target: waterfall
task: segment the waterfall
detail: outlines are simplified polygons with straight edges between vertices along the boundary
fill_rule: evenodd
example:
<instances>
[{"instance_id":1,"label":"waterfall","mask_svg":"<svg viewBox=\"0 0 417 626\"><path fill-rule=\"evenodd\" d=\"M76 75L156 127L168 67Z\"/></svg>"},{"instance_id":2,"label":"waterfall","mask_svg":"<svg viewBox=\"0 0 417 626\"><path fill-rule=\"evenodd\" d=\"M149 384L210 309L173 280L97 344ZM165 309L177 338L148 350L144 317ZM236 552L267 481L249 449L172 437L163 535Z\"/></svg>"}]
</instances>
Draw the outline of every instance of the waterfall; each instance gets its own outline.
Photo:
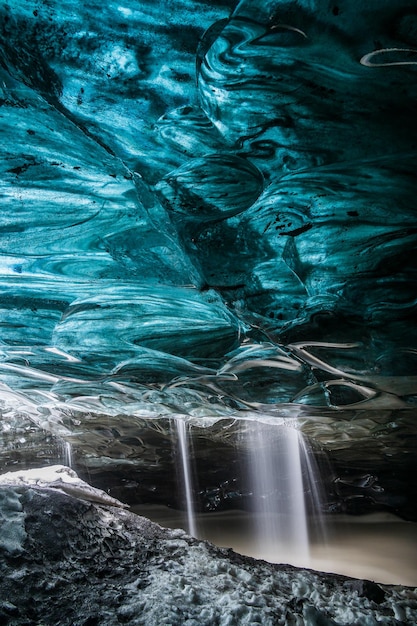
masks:
<instances>
[{"instance_id":1,"label":"waterfall","mask_svg":"<svg viewBox=\"0 0 417 626\"><path fill-rule=\"evenodd\" d=\"M72 445L71 443L67 441L63 441L62 449L63 463L64 465L68 467L73 468L73 460Z\"/></svg>"},{"instance_id":2,"label":"waterfall","mask_svg":"<svg viewBox=\"0 0 417 626\"><path fill-rule=\"evenodd\" d=\"M313 449L307 439L297 430L301 456L301 461L303 469L303 474L305 501L308 508L308 515L310 522L309 526L314 536L315 541L319 544L326 545L328 537L326 524L323 512L323 505L325 501L325 496L322 484L319 466L316 460ZM331 467L326 460L327 471L331 473Z\"/></svg>"},{"instance_id":3,"label":"waterfall","mask_svg":"<svg viewBox=\"0 0 417 626\"><path fill-rule=\"evenodd\" d=\"M311 475L314 469L301 433L292 427L255 421L246 423L245 430L249 451L249 478L253 504L255 538L257 546L258 557L269 561L286 562L302 566L309 566L310 561L308 511L320 509L317 503L313 505L308 500L318 498L317 478Z\"/></svg>"},{"instance_id":4,"label":"waterfall","mask_svg":"<svg viewBox=\"0 0 417 626\"><path fill-rule=\"evenodd\" d=\"M179 469L179 474L181 477L186 507L187 519L187 531L192 536L197 537L197 528L194 508L194 504L191 466L189 450L190 446L189 445L187 429L185 420L182 418L175 418L174 420L176 427L178 442L178 448L180 460Z\"/></svg>"}]
</instances>

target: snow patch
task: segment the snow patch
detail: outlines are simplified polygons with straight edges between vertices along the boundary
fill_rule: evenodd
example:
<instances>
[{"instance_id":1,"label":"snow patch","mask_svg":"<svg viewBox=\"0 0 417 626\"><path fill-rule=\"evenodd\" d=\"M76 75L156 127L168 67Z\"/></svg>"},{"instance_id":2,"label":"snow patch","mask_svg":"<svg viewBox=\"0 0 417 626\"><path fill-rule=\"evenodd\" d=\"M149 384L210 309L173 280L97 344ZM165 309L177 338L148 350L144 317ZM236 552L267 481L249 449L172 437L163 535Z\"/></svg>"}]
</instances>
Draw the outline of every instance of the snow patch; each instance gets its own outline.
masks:
<instances>
[{"instance_id":1,"label":"snow patch","mask_svg":"<svg viewBox=\"0 0 417 626\"><path fill-rule=\"evenodd\" d=\"M75 471L68 467L61 465L54 465L28 470L22 470L14 472L10 472L0 475L0 485L17 486L32 486L57 489L67 494L80 499L127 509L127 505L112 497L102 490L95 488L79 478Z\"/></svg>"}]
</instances>

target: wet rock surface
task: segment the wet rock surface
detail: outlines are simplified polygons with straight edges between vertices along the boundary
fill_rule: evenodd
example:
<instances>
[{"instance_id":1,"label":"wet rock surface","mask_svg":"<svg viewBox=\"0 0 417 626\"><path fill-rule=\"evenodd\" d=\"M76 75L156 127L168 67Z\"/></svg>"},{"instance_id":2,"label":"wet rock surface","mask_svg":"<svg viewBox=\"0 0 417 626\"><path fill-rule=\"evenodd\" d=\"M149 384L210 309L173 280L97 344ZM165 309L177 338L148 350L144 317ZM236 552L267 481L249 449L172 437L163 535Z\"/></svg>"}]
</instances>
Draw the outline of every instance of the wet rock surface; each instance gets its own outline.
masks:
<instances>
[{"instance_id":1,"label":"wet rock surface","mask_svg":"<svg viewBox=\"0 0 417 626\"><path fill-rule=\"evenodd\" d=\"M146 503L161 504L180 509L185 506L181 491L180 450L174 416L141 418L121 415L112 416L89 413L87 420L84 415L65 415L65 436L58 436L38 428L30 421L14 415L4 416L0 434L2 444L0 454L3 471L12 471L18 468L35 468L45 464L68 463L66 438L70 441L71 461L79 475L96 487L106 490L113 496L132 505ZM417 495L415 481L409 479L417 471L416 458L415 418L413 411L345 411L336 413L312 408L295 412L289 405L287 418L296 422L301 429L317 462L318 474L325 496L321 504L324 513L362 514L386 510L409 520L417 521ZM250 444L247 434L251 424L258 421L260 430L276 422L278 438L282 422L282 406L276 416L248 412L221 418L205 418L203 427L200 418L187 420L189 456L193 474L195 506L198 511L220 511L237 508L244 510L250 508L252 494L246 478L250 461Z\"/></svg>"}]
</instances>

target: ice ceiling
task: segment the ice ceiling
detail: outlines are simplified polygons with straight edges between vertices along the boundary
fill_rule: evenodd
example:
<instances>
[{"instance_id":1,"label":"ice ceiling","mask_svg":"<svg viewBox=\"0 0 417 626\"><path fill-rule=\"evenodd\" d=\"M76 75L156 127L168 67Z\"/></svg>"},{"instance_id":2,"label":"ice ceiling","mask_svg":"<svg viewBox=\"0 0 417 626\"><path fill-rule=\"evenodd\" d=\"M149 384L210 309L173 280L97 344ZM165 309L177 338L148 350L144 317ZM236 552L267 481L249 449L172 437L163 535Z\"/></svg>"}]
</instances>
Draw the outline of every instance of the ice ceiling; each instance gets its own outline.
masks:
<instances>
[{"instance_id":1,"label":"ice ceiling","mask_svg":"<svg viewBox=\"0 0 417 626\"><path fill-rule=\"evenodd\" d=\"M53 459L58 441L72 441L80 462L98 477L109 467L131 485L135 471L150 494L169 472L169 416L181 414L198 421L197 430L214 424L200 455L218 495L234 475L228 440L237 418L295 419L301 429L333 457L336 481L347 486L341 500L390 507L409 517L416 517L410 474L415 471L417 375L416 279L417 11L414 1L252 0L195 1L133 0L124 3L70 0L11 0L1 8L1 94L0 365L2 467ZM110 482L121 486L113 472Z\"/></svg>"}]
</instances>

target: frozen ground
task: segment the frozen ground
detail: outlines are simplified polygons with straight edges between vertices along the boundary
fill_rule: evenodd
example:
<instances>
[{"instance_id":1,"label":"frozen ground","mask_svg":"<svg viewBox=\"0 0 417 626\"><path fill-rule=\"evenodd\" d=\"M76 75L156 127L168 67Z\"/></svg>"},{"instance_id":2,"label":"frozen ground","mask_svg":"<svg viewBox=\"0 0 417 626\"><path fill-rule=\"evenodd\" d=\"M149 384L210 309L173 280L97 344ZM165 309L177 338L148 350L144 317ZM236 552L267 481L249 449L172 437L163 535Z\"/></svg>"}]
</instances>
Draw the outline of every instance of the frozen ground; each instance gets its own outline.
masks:
<instances>
[{"instance_id":1,"label":"frozen ground","mask_svg":"<svg viewBox=\"0 0 417 626\"><path fill-rule=\"evenodd\" d=\"M265 626L287 625L296 626L384 626L415 625L417 621L417 588L381 585L373 582L258 561L189 537L182 530L169 530L123 509L82 499L82 484L77 498L53 486L41 485L32 480L24 481L21 475L18 481L8 478L0 487L0 567L2 574L0 586L0 609L3 622L11 626L52 625L56 626L134 624L145 626L252 626L259 623Z\"/></svg>"}]
</instances>

